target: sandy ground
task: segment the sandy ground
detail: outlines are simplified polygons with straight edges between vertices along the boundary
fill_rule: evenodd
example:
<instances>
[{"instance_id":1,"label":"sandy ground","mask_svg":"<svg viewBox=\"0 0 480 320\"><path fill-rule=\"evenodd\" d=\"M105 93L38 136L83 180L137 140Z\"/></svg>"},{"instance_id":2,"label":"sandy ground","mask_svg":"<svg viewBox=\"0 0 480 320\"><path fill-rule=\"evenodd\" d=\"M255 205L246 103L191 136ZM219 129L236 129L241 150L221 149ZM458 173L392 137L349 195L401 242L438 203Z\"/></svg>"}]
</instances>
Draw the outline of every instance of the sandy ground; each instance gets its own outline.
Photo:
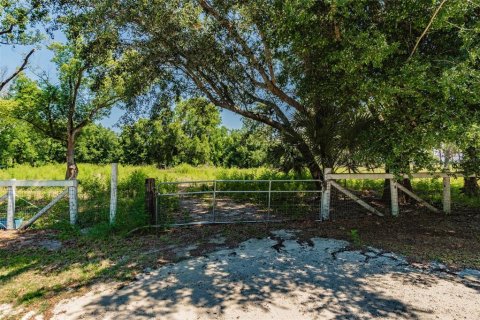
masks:
<instances>
[{"instance_id":1,"label":"sandy ground","mask_svg":"<svg viewBox=\"0 0 480 320\"><path fill-rule=\"evenodd\" d=\"M397 319L480 319L480 278L467 280L441 272L423 271L408 264L402 257L372 248L362 252L348 249L348 242L315 237L306 243L300 243L293 232L280 230L271 238L247 240L237 248L221 250L202 257L193 258L165 266L142 276L137 281L117 289L99 286L84 296L63 301L55 307L53 318L65 320L76 319L210 319L366 319L374 318Z\"/></svg>"}]
</instances>

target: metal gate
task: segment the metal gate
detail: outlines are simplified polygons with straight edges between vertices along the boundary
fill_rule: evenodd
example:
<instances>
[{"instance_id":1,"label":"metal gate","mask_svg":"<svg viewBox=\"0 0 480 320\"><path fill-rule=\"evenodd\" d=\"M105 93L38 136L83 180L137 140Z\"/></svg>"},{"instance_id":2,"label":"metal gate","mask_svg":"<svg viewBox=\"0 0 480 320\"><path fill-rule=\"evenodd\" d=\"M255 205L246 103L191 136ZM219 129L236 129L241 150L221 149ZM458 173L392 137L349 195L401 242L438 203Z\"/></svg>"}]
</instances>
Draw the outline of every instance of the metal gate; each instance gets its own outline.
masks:
<instances>
[{"instance_id":1,"label":"metal gate","mask_svg":"<svg viewBox=\"0 0 480 320\"><path fill-rule=\"evenodd\" d=\"M157 185L157 196L156 215L157 223L164 224L196 224L219 223L254 222L283 221L292 220L321 219L320 213L322 193L320 180L206 180L200 181L165 182Z\"/></svg>"}]
</instances>

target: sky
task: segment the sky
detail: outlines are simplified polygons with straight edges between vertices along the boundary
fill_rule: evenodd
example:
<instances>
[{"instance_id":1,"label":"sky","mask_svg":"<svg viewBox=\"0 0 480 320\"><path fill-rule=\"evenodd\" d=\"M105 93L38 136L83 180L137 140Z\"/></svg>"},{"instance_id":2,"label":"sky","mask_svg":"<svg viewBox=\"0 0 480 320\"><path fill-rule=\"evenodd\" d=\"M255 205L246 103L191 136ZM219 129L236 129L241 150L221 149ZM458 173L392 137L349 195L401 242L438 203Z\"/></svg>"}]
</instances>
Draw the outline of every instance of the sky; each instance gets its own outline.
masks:
<instances>
[{"instance_id":1,"label":"sky","mask_svg":"<svg viewBox=\"0 0 480 320\"><path fill-rule=\"evenodd\" d=\"M26 72L27 75L34 78L41 74L45 74L54 79L56 74L55 67L51 61L53 56L52 52L45 48L51 41L64 41L64 36L60 33L56 33L54 40L47 39L43 45L39 48L36 51L31 58ZM25 56L33 46L18 46L14 47L10 46L0 45L0 75L5 69L7 75L12 73L22 63L24 55ZM241 117L233 112L226 110L221 111L222 124L230 129L239 129L242 125ZM115 107L108 118L102 119L99 123L118 132L118 121L125 112Z\"/></svg>"}]
</instances>

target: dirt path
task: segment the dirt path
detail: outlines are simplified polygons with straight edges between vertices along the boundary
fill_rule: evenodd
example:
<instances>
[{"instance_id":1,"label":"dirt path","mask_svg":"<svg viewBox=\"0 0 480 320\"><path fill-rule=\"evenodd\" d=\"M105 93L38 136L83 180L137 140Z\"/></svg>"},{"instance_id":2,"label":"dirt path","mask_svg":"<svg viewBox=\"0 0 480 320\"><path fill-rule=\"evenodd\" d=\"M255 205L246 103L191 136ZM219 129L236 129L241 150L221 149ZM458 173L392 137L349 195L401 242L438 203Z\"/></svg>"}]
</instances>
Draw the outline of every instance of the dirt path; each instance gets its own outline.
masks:
<instances>
[{"instance_id":1,"label":"dirt path","mask_svg":"<svg viewBox=\"0 0 480 320\"><path fill-rule=\"evenodd\" d=\"M136 281L120 289L99 287L82 297L63 301L55 307L53 319L156 319L364 319L377 318L400 319L480 319L480 279L474 277L469 280L443 272L424 272L411 266L401 257L372 248L362 252L349 249L346 241L321 238L315 238L303 243L298 240L294 232L278 231L270 238L248 240L235 249L227 249L168 265L144 275Z\"/></svg>"}]
</instances>

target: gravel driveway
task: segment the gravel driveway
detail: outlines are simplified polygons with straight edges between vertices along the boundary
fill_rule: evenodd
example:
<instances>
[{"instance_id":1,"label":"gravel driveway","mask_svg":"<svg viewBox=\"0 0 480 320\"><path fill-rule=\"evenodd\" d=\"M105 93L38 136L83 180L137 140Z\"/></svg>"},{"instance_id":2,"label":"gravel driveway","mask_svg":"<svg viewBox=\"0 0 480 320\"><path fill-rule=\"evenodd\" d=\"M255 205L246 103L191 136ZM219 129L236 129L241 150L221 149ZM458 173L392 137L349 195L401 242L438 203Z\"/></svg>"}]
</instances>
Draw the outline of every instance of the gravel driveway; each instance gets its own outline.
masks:
<instances>
[{"instance_id":1,"label":"gravel driveway","mask_svg":"<svg viewBox=\"0 0 480 320\"><path fill-rule=\"evenodd\" d=\"M279 230L272 237L263 239L252 239L242 243L238 248L221 250L202 257L192 258L152 271L120 289L99 287L84 296L60 302L54 310L54 319L162 319L259 319L365 319L376 318L399 319L480 319L480 280L474 277L469 280L447 272L425 271L410 265L401 257L372 248L362 252L348 249L348 242L330 239L314 238L304 244L298 241L293 231Z\"/></svg>"}]
</instances>

